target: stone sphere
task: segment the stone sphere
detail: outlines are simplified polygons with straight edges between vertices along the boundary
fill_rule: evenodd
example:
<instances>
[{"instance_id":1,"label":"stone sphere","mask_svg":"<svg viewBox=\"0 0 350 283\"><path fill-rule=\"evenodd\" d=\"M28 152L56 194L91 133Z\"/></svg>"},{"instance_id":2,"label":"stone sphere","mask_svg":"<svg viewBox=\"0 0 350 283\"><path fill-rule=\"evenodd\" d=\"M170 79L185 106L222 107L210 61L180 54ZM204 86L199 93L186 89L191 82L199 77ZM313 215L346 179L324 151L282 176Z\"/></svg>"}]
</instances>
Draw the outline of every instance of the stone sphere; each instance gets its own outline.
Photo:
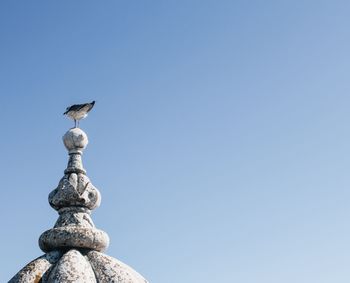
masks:
<instances>
[{"instance_id":1,"label":"stone sphere","mask_svg":"<svg viewBox=\"0 0 350 283\"><path fill-rule=\"evenodd\" d=\"M68 131L67 131L63 137L63 141L66 148L69 152L69 153L80 152L85 149L88 143L88 138L85 132L79 128L73 128Z\"/></svg>"}]
</instances>

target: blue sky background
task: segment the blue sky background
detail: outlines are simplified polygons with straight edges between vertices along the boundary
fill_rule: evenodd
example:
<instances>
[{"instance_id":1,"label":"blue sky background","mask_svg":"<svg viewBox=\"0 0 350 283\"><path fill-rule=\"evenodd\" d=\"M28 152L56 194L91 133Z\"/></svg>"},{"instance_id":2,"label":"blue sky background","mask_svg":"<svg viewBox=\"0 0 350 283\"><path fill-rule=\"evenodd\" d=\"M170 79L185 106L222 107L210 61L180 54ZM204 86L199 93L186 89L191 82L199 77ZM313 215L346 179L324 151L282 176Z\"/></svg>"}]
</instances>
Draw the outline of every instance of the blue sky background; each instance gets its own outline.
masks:
<instances>
[{"instance_id":1,"label":"blue sky background","mask_svg":"<svg viewBox=\"0 0 350 283\"><path fill-rule=\"evenodd\" d=\"M37 244L40 234L54 225L58 215L48 204L47 197L63 175L67 160L61 137L73 124L61 115L69 104L96 100L96 106L87 120L80 124L91 140L84 156L84 164L93 183L102 193L102 203L92 216L96 225L112 237L108 254L129 264L153 283L239 282L244 283L346 283L350 277L350 125L350 30L349 1L256 1L179 0L175 1L16 1L0 1L0 116L2 135L0 142L1 200L1 258L0 282L6 282L28 262L42 254Z\"/></svg>"}]
</instances>

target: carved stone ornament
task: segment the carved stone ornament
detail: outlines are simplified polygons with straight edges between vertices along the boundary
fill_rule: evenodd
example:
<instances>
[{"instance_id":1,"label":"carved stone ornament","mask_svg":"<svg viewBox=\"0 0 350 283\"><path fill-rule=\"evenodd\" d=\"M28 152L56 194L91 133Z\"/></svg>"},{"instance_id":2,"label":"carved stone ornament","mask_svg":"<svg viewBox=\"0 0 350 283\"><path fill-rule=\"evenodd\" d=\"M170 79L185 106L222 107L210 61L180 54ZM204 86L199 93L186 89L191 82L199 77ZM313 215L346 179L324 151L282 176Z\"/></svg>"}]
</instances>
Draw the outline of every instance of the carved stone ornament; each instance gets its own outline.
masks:
<instances>
[{"instance_id":1,"label":"carved stone ornament","mask_svg":"<svg viewBox=\"0 0 350 283\"><path fill-rule=\"evenodd\" d=\"M87 135L80 128L72 128L62 137L69 154L69 161L64 175L55 189L49 195L49 203L60 215L53 228L44 232L39 239L39 246L45 254L29 263L12 278L9 283L91 283L148 283L143 277L127 265L113 258L102 253L109 246L109 237L105 232L96 228L91 218L91 211L99 206L101 202L101 196L99 192L86 175L82 162L82 154L88 143Z\"/></svg>"}]
</instances>

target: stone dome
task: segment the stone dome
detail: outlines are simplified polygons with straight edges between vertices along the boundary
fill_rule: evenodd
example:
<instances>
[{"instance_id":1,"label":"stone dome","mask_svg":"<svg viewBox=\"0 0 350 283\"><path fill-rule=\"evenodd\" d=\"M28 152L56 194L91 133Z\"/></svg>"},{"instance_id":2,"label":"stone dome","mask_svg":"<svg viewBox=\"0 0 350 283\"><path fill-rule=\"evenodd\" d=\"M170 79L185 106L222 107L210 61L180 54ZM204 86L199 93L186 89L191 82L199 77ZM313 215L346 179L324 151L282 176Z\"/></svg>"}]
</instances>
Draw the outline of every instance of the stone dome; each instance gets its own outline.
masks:
<instances>
[{"instance_id":1,"label":"stone dome","mask_svg":"<svg viewBox=\"0 0 350 283\"><path fill-rule=\"evenodd\" d=\"M71 283L96 283L100 282L109 283L148 283L145 279L130 267L116 259L102 253L92 250L81 250L72 248L65 251L55 251L49 252L42 256L34 260L28 264L9 281L9 283L17 282L26 283L54 283L58 282Z\"/></svg>"},{"instance_id":2,"label":"stone dome","mask_svg":"<svg viewBox=\"0 0 350 283\"><path fill-rule=\"evenodd\" d=\"M30 262L11 279L8 283L125 283L148 283L145 279L130 267L116 259L102 253L109 246L109 237L105 232L96 228L91 218L91 211L99 206L101 202L101 196L97 188L93 186L88 177L82 163L82 154L88 143L87 135L80 128L72 128L63 137L63 142L69 153L69 161L64 175L55 189L49 195L49 204L58 212L59 217L53 228L46 231L39 237L39 246L45 254Z\"/></svg>"}]
</instances>

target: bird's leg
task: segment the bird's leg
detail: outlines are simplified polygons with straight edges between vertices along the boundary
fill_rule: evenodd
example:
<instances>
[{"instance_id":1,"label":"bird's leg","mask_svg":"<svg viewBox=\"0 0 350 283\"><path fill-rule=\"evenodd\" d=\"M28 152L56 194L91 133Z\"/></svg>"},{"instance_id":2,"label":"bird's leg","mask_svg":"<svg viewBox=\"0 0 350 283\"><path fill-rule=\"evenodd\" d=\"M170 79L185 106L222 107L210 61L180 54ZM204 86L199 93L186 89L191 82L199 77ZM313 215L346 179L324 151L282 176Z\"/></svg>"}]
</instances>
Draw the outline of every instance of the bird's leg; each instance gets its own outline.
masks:
<instances>
[{"instance_id":1,"label":"bird's leg","mask_svg":"<svg viewBox=\"0 0 350 283\"><path fill-rule=\"evenodd\" d=\"M75 129L77 125L77 122L74 118L75 125Z\"/></svg>"},{"instance_id":2,"label":"bird's leg","mask_svg":"<svg viewBox=\"0 0 350 283\"><path fill-rule=\"evenodd\" d=\"M77 121L78 128L79 128L79 124L80 120Z\"/></svg>"}]
</instances>

